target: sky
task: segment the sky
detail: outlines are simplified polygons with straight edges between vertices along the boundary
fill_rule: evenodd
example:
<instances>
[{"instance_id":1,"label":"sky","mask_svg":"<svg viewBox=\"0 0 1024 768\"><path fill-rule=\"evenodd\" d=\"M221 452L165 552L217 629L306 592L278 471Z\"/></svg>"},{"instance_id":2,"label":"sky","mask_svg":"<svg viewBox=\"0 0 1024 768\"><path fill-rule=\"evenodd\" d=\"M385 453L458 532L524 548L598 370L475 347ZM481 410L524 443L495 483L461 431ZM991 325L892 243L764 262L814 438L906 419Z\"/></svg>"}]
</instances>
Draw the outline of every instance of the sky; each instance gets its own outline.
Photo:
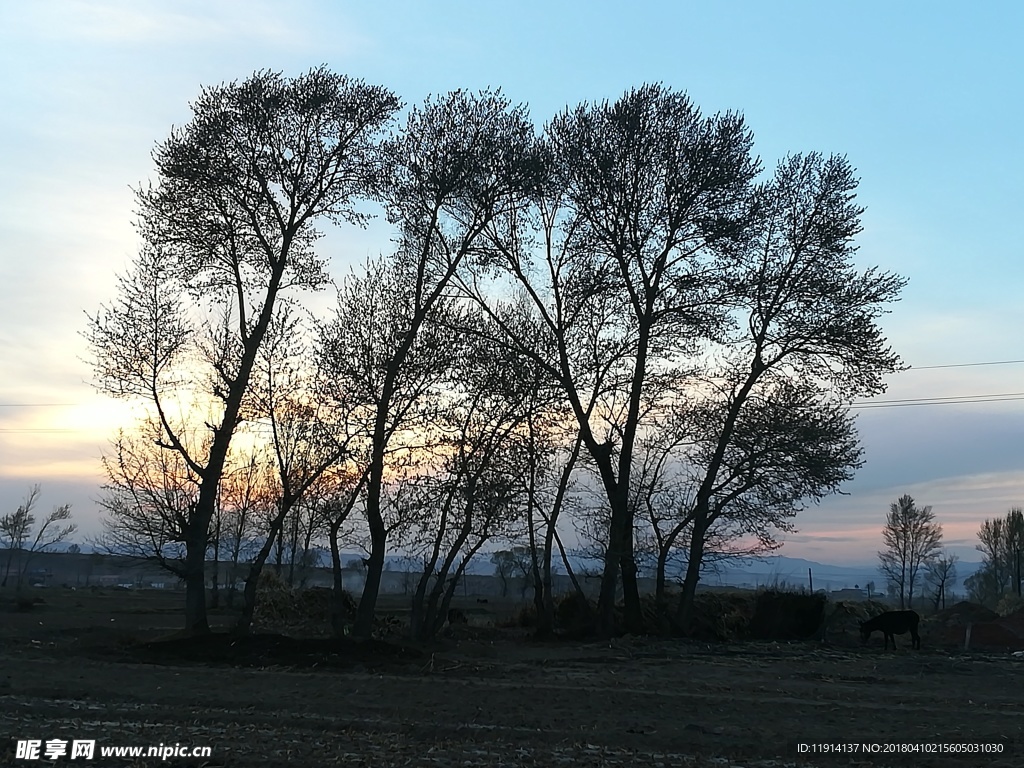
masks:
<instances>
[{"instance_id":1,"label":"sky","mask_svg":"<svg viewBox=\"0 0 1024 768\"><path fill-rule=\"evenodd\" d=\"M861 178L857 201L866 208L856 262L909 277L902 299L882 321L887 338L911 370L890 377L888 392L856 411L867 463L839 495L801 513L780 554L839 564L876 562L888 505L905 493L933 509L950 551L974 562L979 525L1024 503L1024 361L1021 339L1024 262L1018 230L1023 175L1024 5L1008 0L977 4L943 1L826 3L815 0L692 2L374 2L311 0L37 0L0 4L0 313L0 514L15 510L33 484L42 484L39 512L70 502L83 539L99 533L100 456L119 426L131 426L132 412L94 391L83 333L88 314L115 296L115 279L138 251L132 188L154 179L151 149L190 117L189 104L204 86L240 80L263 68L298 75L318 65L392 89L406 104L455 89L499 88L516 103L526 103L538 124L578 102L611 99L647 81L686 91L703 112L740 111L753 131L756 150L768 170L790 151L846 154ZM375 226L364 232L336 231L320 243L335 277L388 246L388 230ZM978 402L892 403L1001 394L1017 396Z\"/></svg>"}]
</instances>

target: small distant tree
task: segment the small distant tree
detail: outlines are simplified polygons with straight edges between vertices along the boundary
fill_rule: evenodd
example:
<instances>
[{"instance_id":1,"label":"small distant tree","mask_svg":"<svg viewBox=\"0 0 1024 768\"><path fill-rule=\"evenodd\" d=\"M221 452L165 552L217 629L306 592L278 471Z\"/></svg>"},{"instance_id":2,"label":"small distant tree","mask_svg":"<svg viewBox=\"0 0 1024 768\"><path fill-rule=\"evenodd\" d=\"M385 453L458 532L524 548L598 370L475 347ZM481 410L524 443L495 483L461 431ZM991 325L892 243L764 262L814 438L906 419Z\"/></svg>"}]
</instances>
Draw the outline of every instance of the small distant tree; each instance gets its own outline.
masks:
<instances>
[{"instance_id":1,"label":"small distant tree","mask_svg":"<svg viewBox=\"0 0 1024 768\"><path fill-rule=\"evenodd\" d=\"M991 569L983 567L967 578L964 583L968 598L971 602L994 608L1001 594L999 586Z\"/></svg>"},{"instance_id":2,"label":"small distant tree","mask_svg":"<svg viewBox=\"0 0 1024 768\"><path fill-rule=\"evenodd\" d=\"M17 557L20 566L17 572L17 586L21 585L32 556L64 541L78 529L75 524L59 525L71 517L71 506L67 504L55 508L43 520L33 537L32 532L36 524L36 517L32 512L41 493L41 486L37 484L31 488L23 504L19 506L15 512L0 516L0 539L7 551L7 561L1 586L7 585L12 568Z\"/></svg>"},{"instance_id":3,"label":"small distant tree","mask_svg":"<svg viewBox=\"0 0 1024 768\"><path fill-rule=\"evenodd\" d=\"M529 547L516 546L508 550L497 551L491 556L491 561L495 566L495 572L502 584L502 597L507 597L509 584L515 579L520 579L520 597L523 598L530 584L530 578L532 567L532 553Z\"/></svg>"},{"instance_id":4,"label":"small distant tree","mask_svg":"<svg viewBox=\"0 0 1024 768\"><path fill-rule=\"evenodd\" d=\"M359 557L349 558L346 566L348 569L363 572L366 570L368 562L366 558Z\"/></svg>"},{"instance_id":5,"label":"small distant tree","mask_svg":"<svg viewBox=\"0 0 1024 768\"><path fill-rule=\"evenodd\" d=\"M984 568L991 571L991 581L996 585L1000 595L1007 590L1013 590L1017 595L1021 595L1021 550L1024 546L1024 512L1019 508L1012 508L1004 518L998 518L984 521L978 533L979 543L976 548L983 553Z\"/></svg>"},{"instance_id":6,"label":"small distant tree","mask_svg":"<svg viewBox=\"0 0 1024 768\"><path fill-rule=\"evenodd\" d=\"M911 606L915 587L921 569L936 558L941 547L942 529L936 521L930 505L919 509L911 496L905 495L891 504L883 534L886 550L879 552L880 568L892 589L894 596L898 595L901 609Z\"/></svg>"},{"instance_id":7,"label":"small distant tree","mask_svg":"<svg viewBox=\"0 0 1024 768\"><path fill-rule=\"evenodd\" d=\"M495 575L499 580L501 584L501 597L507 597L509 585L514 573L514 565L513 560L509 551L497 551L491 557L491 562L495 567Z\"/></svg>"},{"instance_id":8,"label":"small distant tree","mask_svg":"<svg viewBox=\"0 0 1024 768\"><path fill-rule=\"evenodd\" d=\"M106 514L102 520L104 531L93 543L101 552L152 562L179 579L185 579L185 523L197 500L198 479L180 454L163 449L158 443L162 428L154 419L139 425L137 432L121 432L102 461L107 480L97 501Z\"/></svg>"},{"instance_id":9,"label":"small distant tree","mask_svg":"<svg viewBox=\"0 0 1024 768\"><path fill-rule=\"evenodd\" d=\"M1022 577L1021 568L1024 557L1024 512L1019 508L1012 508L1005 517L985 520L978 531L979 544L975 548L983 554L983 567L965 582L972 600L993 607L1007 594L1021 595Z\"/></svg>"},{"instance_id":10,"label":"small distant tree","mask_svg":"<svg viewBox=\"0 0 1024 768\"><path fill-rule=\"evenodd\" d=\"M927 566L925 576L926 583L932 588L931 596L935 610L944 609L948 587L955 580L957 573L956 564L959 558L954 554L944 552L935 557Z\"/></svg>"}]
</instances>

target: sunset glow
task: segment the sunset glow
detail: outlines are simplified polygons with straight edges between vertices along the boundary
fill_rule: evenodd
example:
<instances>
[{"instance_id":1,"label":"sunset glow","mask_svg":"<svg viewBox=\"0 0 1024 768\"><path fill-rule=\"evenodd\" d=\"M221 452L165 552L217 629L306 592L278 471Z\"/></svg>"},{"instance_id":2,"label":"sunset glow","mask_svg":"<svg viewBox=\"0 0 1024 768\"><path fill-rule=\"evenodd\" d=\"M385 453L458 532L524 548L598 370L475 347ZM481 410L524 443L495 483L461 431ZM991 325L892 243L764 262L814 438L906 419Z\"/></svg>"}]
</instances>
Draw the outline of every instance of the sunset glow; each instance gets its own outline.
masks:
<instances>
[{"instance_id":1,"label":"sunset glow","mask_svg":"<svg viewBox=\"0 0 1024 768\"><path fill-rule=\"evenodd\" d=\"M5 106L0 123L0 453L0 513L14 510L33 484L42 484L41 507L70 503L83 540L100 531L101 456L120 428L131 428L142 411L93 390L89 353L82 335L89 315L116 296L116 281L138 249L133 188L153 180L152 148L190 117L189 105L202 86L240 79L263 67L295 75L319 64L391 88L408 104L455 88L500 88L515 102L527 103L537 123L578 102L617 98L626 88L654 81L687 91L705 112L743 111L766 169L791 150L846 154L862 180L857 201L867 209L856 262L909 277L903 300L881 322L892 347L913 369L889 378L889 391L856 411L867 463L845 492L803 512L780 554L832 563L874 563L888 505L904 493L933 508L950 550L965 560L981 560L975 548L978 525L1024 502L1024 355L1020 347L1024 266L1016 231L1024 154L1021 150L1019 80L1024 58L1018 38L1024 9L1012 4L946 6L941 13L881 3L844 7L802 2L779 9L769 4L663 5L630 15L596 12L591 3L483 5L469 12L464 4L360 4L302 0L287 7L271 2L229 3L42 0L7 4L0 13L0 62L10 74L0 87ZM379 217L366 230L332 226L320 244L336 283L374 254L393 249L393 232ZM309 304L322 313L334 299L328 290ZM941 402L969 395L978 402Z\"/></svg>"}]
</instances>

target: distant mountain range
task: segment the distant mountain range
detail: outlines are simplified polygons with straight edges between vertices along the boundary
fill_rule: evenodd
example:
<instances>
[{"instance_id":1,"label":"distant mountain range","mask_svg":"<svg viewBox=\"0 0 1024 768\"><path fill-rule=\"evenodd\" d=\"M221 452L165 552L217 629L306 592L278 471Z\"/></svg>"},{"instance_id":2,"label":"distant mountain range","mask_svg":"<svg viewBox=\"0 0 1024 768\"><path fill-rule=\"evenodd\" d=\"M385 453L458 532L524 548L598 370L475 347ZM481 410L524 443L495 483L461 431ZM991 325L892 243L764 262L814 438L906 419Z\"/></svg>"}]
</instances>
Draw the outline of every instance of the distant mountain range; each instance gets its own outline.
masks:
<instances>
[{"instance_id":1,"label":"distant mountain range","mask_svg":"<svg viewBox=\"0 0 1024 768\"><path fill-rule=\"evenodd\" d=\"M708 573L702 579L702 583L709 586L717 585L753 588L769 586L809 587L812 578L814 590L823 589L830 592L841 589L858 587L862 589L870 582L874 582L874 589L882 593L885 589L885 581L877 566L868 564L847 566L831 565L803 559L783 556L770 556L761 560L749 561L744 564L730 564ZM955 583L949 591L964 592L963 581L982 567L982 563L957 561Z\"/></svg>"},{"instance_id":2,"label":"distant mountain range","mask_svg":"<svg viewBox=\"0 0 1024 768\"><path fill-rule=\"evenodd\" d=\"M813 590L823 589L829 592L852 588L866 589L867 583L873 583L873 592L885 593L885 579L876 564L836 565L785 556L769 556L761 559L731 562L705 572L701 580L702 586L727 586L754 589L761 587L809 588L813 579ZM983 563L957 560L956 565L956 577L947 590L951 593L965 594L964 581L982 567ZM603 564L592 559L570 555L570 561L577 572L599 573ZM489 554L482 554L470 565L469 572L482 575L495 573ZM682 579L682 572L669 574L669 579ZM557 571L562 572L561 563L557 563ZM395 570L404 568L396 563Z\"/></svg>"},{"instance_id":3,"label":"distant mountain range","mask_svg":"<svg viewBox=\"0 0 1024 768\"><path fill-rule=\"evenodd\" d=\"M854 588L865 589L868 583L873 583L873 591L885 592L885 581L876 564L850 565L835 565L785 556L769 556L761 559L731 562L706 571L701 578L702 586L726 586L753 589L764 587L809 588L813 579L813 590L823 589L828 592ZM982 567L983 563L957 560L956 565L956 578L948 591L962 594L966 592L964 581ZM388 555L385 559L385 571L417 571L422 565L418 558L399 555ZM495 567L489 552L481 552L470 564L467 573L475 575L494 575ZM578 574L600 572L603 563L592 559L570 554L570 561ZM364 554L356 552L342 552L342 562L348 567L358 566ZM321 567L329 567L329 557L326 552L321 552ZM556 573L565 572L561 562L556 558ZM682 579L682 573L670 573L669 579ZM84 552L92 548L83 547ZM653 574L641 573L646 577Z\"/></svg>"}]
</instances>

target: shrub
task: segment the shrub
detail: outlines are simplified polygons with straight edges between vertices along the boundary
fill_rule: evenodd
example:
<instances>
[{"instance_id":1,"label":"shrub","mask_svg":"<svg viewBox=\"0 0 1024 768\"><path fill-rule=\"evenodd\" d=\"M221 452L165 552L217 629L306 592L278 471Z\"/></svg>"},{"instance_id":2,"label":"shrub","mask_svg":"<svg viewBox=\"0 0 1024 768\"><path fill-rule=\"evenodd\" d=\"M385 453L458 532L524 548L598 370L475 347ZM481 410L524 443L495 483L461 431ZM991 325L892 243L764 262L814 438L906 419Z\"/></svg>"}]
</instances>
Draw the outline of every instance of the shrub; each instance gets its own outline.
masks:
<instances>
[{"instance_id":1,"label":"shrub","mask_svg":"<svg viewBox=\"0 0 1024 768\"><path fill-rule=\"evenodd\" d=\"M573 591L557 599L555 607L555 617L556 625L565 632L575 635L588 633L593 622L593 609L588 599Z\"/></svg>"},{"instance_id":2,"label":"shrub","mask_svg":"<svg viewBox=\"0 0 1024 768\"><path fill-rule=\"evenodd\" d=\"M1005 593L996 606L996 612L1001 616L1009 616L1024 608L1024 599L1014 593Z\"/></svg>"},{"instance_id":3,"label":"shrub","mask_svg":"<svg viewBox=\"0 0 1024 768\"><path fill-rule=\"evenodd\" d=\"M749 636L750 623L753 616L753 600L748 596L730 593L704 592L695 596L692 624L688 629L691 636L701 639L733 642L745 639Z\"/></svg>"},{"instance_id":4,"label":"shrub","mask_svg":"<svg viewBox=\"0 0 1024 768\"><path fill-rule=\"evenodd\" d=\"M774 640L789 640L806 639L812 637L819 631L826 613L827 599L824 595L772 589L761 590L757 595L750 625L750 634L753 639Z\"/></svg>"}]
</instances>

